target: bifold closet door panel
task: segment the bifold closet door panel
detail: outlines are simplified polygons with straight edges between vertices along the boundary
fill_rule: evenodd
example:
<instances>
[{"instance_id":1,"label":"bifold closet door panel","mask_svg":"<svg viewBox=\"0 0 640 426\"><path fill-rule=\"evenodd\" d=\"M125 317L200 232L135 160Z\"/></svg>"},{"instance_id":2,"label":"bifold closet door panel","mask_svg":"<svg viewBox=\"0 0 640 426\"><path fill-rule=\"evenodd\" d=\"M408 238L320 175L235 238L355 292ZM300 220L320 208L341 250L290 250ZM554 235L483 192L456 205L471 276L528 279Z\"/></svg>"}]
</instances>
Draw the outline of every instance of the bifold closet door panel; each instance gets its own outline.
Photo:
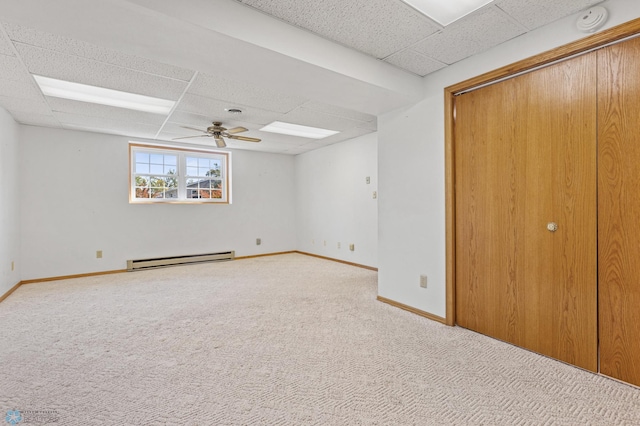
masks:
<instances>
[{"instance_id":1,"label":"bifold closet door panel","mask_svg":"<svg viewBox=\"0 0 640 426\"><path fill-rule=\"evenodd\" d=\"M598 99L598 181L599 319L600 341L600 371L604 374L640 386L640 39L635 39L602 49L598 53L599 94Z\"/></svg>"},{"instance_id":2,"label":"bifold closet door panel","mask_svg":"<svg viewBox=\"0 0 640 426\"><path fill-rule=\"evenodd\" d=\"M597 370L596 127L596 59L594 54L589 54L457 96L455 101L456 269L456 318L459 325L593 371ZM555 232L547 229L553 224L558 224Z\"/></svg>"}]
</instances>

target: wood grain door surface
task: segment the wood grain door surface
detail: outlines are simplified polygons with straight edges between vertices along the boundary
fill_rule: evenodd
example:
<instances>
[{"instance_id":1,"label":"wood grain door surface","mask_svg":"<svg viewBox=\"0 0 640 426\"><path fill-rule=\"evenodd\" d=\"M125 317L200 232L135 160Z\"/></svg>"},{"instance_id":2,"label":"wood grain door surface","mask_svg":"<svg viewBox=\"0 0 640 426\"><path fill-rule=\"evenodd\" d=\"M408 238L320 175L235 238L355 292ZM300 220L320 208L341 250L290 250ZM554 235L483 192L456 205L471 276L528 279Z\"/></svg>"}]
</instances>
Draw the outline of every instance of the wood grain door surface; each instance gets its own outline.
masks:
<instances>
[{"instance_id":1,"label":"wood grain door surface","mask_svg":"<svg viewBox=\"0 0 640 426\"><path fill-rule=\"evenodd\" d=\"M599 225L598 236L600 367L601 373L640 386L640 59L640 39L636 39L608 47L598 52L599 95L598 100L598 207Z\"/></svg>"},{"instance_id":2,"label":"wood grain door surface","mask_svg":"<svg viewBox=\"0 0 640 426\"><path fill-rule=\"evenodd\" d=\"M596 54L592 53L457 96L455 103L456 281L456 318L459 325L592 371L597 371L597 327L596 119L597 111ZM559 228L554 233L547 230L548 222L556 222Z\"/></svg>"}]
</instances>

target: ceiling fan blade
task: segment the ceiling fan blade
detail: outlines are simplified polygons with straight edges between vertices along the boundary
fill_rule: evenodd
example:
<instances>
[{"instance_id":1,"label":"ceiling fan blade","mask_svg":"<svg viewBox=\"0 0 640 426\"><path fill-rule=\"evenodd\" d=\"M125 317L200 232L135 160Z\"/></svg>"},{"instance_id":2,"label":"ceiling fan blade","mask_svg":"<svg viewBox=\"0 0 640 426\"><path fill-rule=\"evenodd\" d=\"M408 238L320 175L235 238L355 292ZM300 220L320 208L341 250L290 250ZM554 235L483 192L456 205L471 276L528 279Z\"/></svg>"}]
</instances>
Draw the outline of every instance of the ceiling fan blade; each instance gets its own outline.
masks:
<instances>
[{"instance_id":1,"label":"ceiling fan blade","mask_svg":"<svg viewBox=\"0 0 640 426\"><path fill-rule=\"evenodd\" d=\"M204 134L202 135L190 136L174 138L171 140L176 140L190 138L208 137L210 137L212 136L208 134Z\"/></svg>"},{"instance_id":2,"label":"ceiling fan blade","mask_svg":"<svg viewBox=\"0 0 640 426\"><path fill-rule=\"evenodd\" d=\"M223 138L219 136L215 136L214 139L215 137L216 146L219 148L223 148L227 146Z\"/></svg>"},{"instance_id":3,"label":"ceiling fan blade","mask_svg":"<svg viewBox=\"0 0 640 426\"><path fill-rule=\"evenodd\" d=\"M182 128L193 130L199 131L200 132L207 133L206 130L199 129L191 127L185 126L179 126Z\"/></svg>"},{"instance_id":4,"label":"ceiling fan blade","mask_svg":"<svg viewBox=\"0 0 640 426\"><path fill-rule=\"evenodd\" d=\"M261 140L261 139L249 137L240 136L230 135L229 134L228 138L233 139L251 142L260 142Z\"/></svg>"},{"instance_id":5,"label":"ceiling fan blade","mask_svg":"<svg viewBox=\"0 0 640 426\"><path fill-rule=\"evenodd\" d=\"M243 127L233 127L235 128L225 130L225 133L230 134L232 134L244 132L248 131L248 129Z\"/></svg>"}]
</instances>

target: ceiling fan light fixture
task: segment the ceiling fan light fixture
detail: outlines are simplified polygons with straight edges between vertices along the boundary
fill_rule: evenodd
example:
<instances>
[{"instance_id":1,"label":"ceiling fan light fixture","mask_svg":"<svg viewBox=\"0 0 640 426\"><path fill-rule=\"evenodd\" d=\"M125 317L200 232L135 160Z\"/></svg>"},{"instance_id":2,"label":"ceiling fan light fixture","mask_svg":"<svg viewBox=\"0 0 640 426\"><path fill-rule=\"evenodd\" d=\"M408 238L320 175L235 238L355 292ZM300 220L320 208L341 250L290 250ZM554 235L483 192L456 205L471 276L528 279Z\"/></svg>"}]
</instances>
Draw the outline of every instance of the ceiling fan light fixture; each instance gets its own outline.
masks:
<instances>
[{"instance_id":1,"label":"ceiling fan light fixture","mask_svg":"<svg viewBox=\"0 0 640 426\"><path fill-rule=\"evenodd\" d=\"M44 95L54 97L78 101L98 104L153 113L160 114L169 114L176 103L173 101L99 87L45 77L33 74L33 76Z\"/></svg>"},{"instance_id":2,"label":"ceiling fan light fixture","mask_svg":"<svg viewBox=\"0 0 640 426\"><path fill-rule=\"evenodd\" d=\"M242 114L243 111L241 109L237 108L224 108L226 109L224 110L230 114L238 115L236 114Z\"/></svg>"},{"instance_id":3,"label":"ceiling fan light fixture","mask_svg":"<svg viewBox=\"0 0 640 426\"><path fill-rule=\"evenodd\" d=\"M321 139L341 132L320 128L306 126L283 122L275 121L270 124L258 130L262 131L302 137L316 139Z\"/></svg>"}]
</instances>

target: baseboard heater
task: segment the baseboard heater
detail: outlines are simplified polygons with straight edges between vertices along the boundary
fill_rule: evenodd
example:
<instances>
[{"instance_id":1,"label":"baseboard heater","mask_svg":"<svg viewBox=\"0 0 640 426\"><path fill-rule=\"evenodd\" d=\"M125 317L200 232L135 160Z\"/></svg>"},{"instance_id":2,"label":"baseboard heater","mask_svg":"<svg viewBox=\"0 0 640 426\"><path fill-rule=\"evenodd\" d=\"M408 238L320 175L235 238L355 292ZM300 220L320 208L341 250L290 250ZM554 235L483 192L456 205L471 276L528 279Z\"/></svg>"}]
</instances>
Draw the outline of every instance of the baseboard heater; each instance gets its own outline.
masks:
<instances>
[{"instance_id":1,"label":"baseboard heater","mask_svg":"<svg viewBox=\"0 0 640 426\"><path fill-rule=\"evenodd\" d=\"M156 268L182 265L218 261L234 260L235 255L235 251L226 251L228 252L210 253L206 254L188 255L167 257L132 260L127 260L127 271L135 271Z\"/></svg>"}]
</instances>

